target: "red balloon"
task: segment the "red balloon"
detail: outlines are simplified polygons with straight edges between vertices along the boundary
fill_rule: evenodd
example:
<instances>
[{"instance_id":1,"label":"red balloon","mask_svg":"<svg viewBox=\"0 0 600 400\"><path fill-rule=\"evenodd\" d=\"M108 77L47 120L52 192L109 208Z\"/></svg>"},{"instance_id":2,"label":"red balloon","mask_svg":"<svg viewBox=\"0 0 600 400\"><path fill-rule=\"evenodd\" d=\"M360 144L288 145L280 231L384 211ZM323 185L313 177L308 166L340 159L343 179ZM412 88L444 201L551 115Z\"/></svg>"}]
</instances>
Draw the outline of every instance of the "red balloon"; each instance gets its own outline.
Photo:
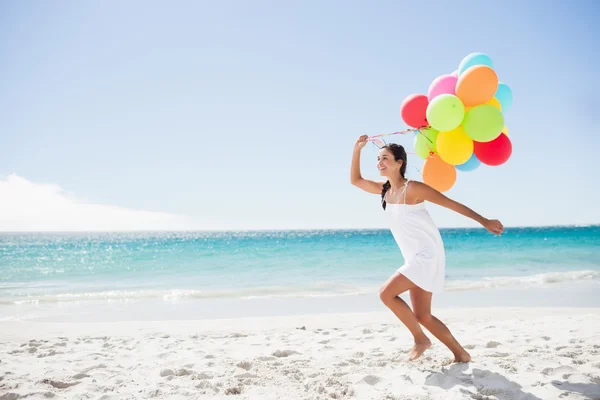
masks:
<instances>
[{"instance_id":1,"label":"red balloon","mask_svg":"<svg viewBox=\"0 0 600 400\"><path fill-rule=\"evenodd\" d=\"M489 142L480 142L474 141L474 152L477 158L483 163L490 166L497 166L506 162L510 157L512 153L512 143L506 134L503 133L495 139Z\"/></svg>"},{"instance_id":2,"label":"red balloon","mask_svg":"<svg viewBox=\"0 0 600 400\"><path fill-rule=\"evenodd\" d=\"M429 104L427 96L423 94L414 94L405 98L401 106L401 114L402 118L406 124L414 128L421 128L429 125L429 124L426 118L426 112L428 104Z\"/></svg>"}]
</instances>

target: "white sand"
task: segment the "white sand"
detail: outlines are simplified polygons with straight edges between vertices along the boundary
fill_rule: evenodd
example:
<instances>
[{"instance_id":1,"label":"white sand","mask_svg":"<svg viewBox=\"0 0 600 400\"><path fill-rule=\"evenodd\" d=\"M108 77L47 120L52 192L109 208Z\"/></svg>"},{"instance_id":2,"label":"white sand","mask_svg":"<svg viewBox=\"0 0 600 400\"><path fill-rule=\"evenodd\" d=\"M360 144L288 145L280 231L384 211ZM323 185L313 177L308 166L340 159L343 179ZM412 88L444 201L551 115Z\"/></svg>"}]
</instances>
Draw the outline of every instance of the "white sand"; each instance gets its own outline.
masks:
<instances>
[{"instance_id":1,"label":"white sand","mask_svg":"<svg viewBox=\"0 0 600 400\"><path fill-rule=\"evenodd\" d=\"M211 399L347 399L600 399L600 309L483 308L479 309L442 309L436 315L446 322L459 340L470 349L474 361L469 364L448 365L452 354L436 339L433 346L418 362L405 361L411 341L407 330L387 311L372 313L202 321L103 323L0 322L0 399L39 398L99 399L186 398Z\"/></svg>"}]
</instances>

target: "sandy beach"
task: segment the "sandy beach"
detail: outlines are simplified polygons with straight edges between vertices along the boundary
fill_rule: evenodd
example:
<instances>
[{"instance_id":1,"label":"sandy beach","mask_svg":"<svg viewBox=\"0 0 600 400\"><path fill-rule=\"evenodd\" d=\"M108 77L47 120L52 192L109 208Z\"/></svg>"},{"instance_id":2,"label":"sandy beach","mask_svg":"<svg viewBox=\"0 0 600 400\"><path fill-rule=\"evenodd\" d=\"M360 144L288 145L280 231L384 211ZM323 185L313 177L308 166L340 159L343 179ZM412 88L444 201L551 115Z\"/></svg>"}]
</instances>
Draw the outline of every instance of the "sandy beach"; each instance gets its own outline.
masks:
<instances>
[{"instance_id":1,"label":"sandy beach","mask_svg":"<svg viewBox=\"0 0 600 400\"><path fill-rule=\"evenodd\" d=\"M600 399L600 308L522 308L443 309L437 313L472 354L474 360L468 364L451 364L451 355L438 340L417 362L407 362L406 356L411 344L409 333L389 312L349 313L278 317L185 321L116 322L112 323L0 322L0 399L132 399L145 398L168 399L347 399Z\"/></svg>"}]
</instances>

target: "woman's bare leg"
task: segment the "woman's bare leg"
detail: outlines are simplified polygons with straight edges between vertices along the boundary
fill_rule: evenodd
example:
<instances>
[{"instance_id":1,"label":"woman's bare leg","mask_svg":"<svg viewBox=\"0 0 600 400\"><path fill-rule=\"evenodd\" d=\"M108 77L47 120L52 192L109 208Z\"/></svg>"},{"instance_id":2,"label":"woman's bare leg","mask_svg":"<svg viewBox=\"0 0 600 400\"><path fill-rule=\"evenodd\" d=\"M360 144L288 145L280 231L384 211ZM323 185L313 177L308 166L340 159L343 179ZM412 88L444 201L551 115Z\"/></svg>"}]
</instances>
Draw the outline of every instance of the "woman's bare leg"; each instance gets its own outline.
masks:
<instances>
[{"instance_id":1,"label":"woman's bare leg","mask_svg":"<svg viewBox=\"0 0 600 400\"><path fill-rule=\"evenodd\" d=\"M412 282L403 275L399 273L394 273L382 287L380 293L380 297L382 301L404 324L410 331L414 338L415 344L409 355L409 359L413 360L419 357L431 346L431 342L424 333L415 315L406 302L397 296L406 291L416 287Z\"/></svg>"},{"instance_id":2,"label":"woman's bare leg","mask_svg":"<svg viewBox=\"0 0 600 400\"><path fill-rule=\"evenodd\" d=\"M455 357L455 362L468 362L472 360L469 354L458 342L444 323L431 314L431 308L432 294L416 286L410 289L410 294L413 310L417 320L422 325L438 339L448 347Z\"/></svg>"}]
</instances>

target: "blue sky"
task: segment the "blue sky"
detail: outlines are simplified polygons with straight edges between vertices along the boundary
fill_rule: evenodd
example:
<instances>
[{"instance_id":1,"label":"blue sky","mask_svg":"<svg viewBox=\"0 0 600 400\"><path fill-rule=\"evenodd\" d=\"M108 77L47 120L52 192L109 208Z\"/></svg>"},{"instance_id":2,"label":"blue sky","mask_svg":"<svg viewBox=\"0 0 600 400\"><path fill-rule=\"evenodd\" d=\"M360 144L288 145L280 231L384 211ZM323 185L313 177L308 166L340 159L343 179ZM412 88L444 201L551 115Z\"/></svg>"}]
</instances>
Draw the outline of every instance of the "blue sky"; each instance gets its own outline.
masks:
<instances>
[{"instance_id":1,"label":"blue sky","mask_svg":"<svg viewBox=\"0 0 600 400\"><path fill-rule=\"evenodd\" d=\"M600 189L597 160L600 148L598 28L594 20L599 14L600 6L595 1L561 2L382 1L378 2L179 1L168 6L163 2L143 1L69 2L0 2L0 186L7 201L1 204L0 226L36 229L35 221L53 215L47 229L69 229L77 225L61 224L57 215L72 206L91 205L83 211L65 211L64 219L122 219L112 214L99 214L96 207L117 208L122 212L157 212L183 218L195 229L339 228L386 227L378 199L348 184L352 146L358 135L383 133L405 128L398 109L408 94L425 92L435 76L453 71L467 54L481 50L492 57L498 76L513 89L514 103L505 116L513 144L513 157L503 166L461 173L454 188L447 195L508 226L600 223ZM475 226L465 218L432 205L428 207L439 226ZM375 147L363 150L363 176L377 179ZM419 180L422 161L413 155L408 175ZM66 205L58 209L47 206L46 195ZM395 137L395 141L413 149L412 137ZM31 224L19 224L20 217L32 219ZM29 209L19 209L26 197ZM124 228L136 228L137 218Z\"/></svg>"}]
</instances>

